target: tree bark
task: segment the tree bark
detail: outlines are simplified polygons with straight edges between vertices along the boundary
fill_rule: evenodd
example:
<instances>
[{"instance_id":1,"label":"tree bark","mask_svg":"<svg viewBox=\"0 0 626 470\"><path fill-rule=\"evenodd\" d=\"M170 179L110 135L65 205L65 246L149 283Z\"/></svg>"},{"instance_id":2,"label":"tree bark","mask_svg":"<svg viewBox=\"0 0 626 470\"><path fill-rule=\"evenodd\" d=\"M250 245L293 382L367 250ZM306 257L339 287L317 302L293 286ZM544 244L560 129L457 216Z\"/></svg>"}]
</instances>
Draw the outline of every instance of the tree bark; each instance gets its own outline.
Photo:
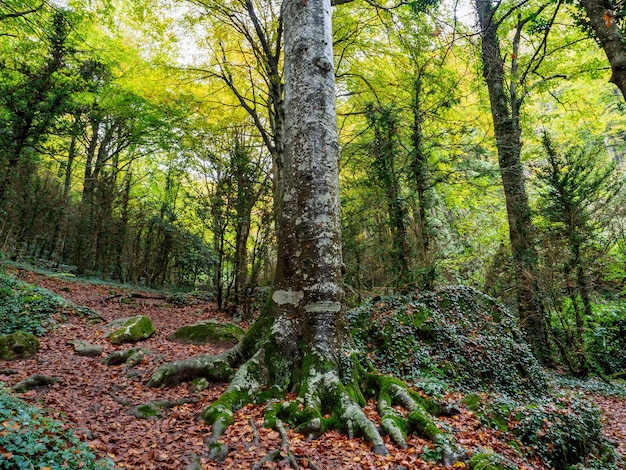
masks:
<instances>
[{"instance_id":1,"label":"tree bark","mask_svg":"<svg viewBox=\"0 0 626 470\"><path fill-rule=\"evenodd\" d=\"M580 4L587 16L590 26L594 33L596 38L606 55L611 67L612 75L609 81L615 84L619 89L626 101L626 49L622 32L616 21L613 11L607 8L608 2L601 0L580 0Z\"/></svg>"},{"instance_id":2,"label":"tree bark","mask_svg":"<svg viewBox=\"0 0 626 470\"><path fill-rule=\"evenodd\" d=\"M384 454L388 452L378 429L362 410L365 401L362 390L377 390L382 427L400 446L406 446L406 430L423 434L440 446L448 464L453 463L458 455L448 436L434 424L421 397L397 379L366 372L355 350L348 328L343 304L342 267L338 176L339 152L336 119L330 0L285 0L283 11L285 22L285 116L284 204L278 241L278 257L274 291L267 306L242 340L236 347L217 356L200 356L160 366L148 381L148 386L163 386L200 376L218 380L230 380L230 385L219 399L203 411L202 418L212 425L212 435L207 441L212 457L224 456L228 451L217 440L234 421L234 410L253 400L276 398L291 390L297 391L298 397L290 402L268 405L265 420L268 426L281 429L283 419L296 424L299 431L309 437L317 436L332 427L344 430L351 436L358 433L372 442L374 452ZM405 421L391 405L400 405L410 411Z\"/></svg>"},{"instance_id":3,"label":"tree bark","mask_svg":"<svg viewBox=\"0 0 626 470\"><path fill-rule=\"evenodd\" d=\"M504 62L501 55L497 33L498 24L493 17L495 10L491 0L475 0L481 31L483 74L488 88L500 170L505 196L512 256L515 268L517 294L520 324L533 351L540 361L546 361L549 355L544 315L540 301L537 297L538 287L534 276L537 266L536 255L533 243L533 234L534 230L525 184L524 170L521 160L521 130L519 120L519 114L521 99L516 93L516 83L511 83L509 96L506 92L505 83Z\"/></svg>"},{"instance_id":4,"label":"tree bark","mask_svg":"<svg viewBox=\"0 0 626 470\"><path fill-rule=\"evenodd\" d=\"M423 142L423 117L422 104L423 96L422 85L423 79L421 70L417 70L413 84L413 104L412 108L413 118L413 124L411 136L412 144L410 165L413 185L418 197L417 206L416 222L418 227L418 248L420 276L419 286L426 290L433 290L436 272L432 252L432 239L433 231L430 219L430 212L433 205L430 193L431 181L428 166L428 161Z\"/></svg>"}]
</instances>

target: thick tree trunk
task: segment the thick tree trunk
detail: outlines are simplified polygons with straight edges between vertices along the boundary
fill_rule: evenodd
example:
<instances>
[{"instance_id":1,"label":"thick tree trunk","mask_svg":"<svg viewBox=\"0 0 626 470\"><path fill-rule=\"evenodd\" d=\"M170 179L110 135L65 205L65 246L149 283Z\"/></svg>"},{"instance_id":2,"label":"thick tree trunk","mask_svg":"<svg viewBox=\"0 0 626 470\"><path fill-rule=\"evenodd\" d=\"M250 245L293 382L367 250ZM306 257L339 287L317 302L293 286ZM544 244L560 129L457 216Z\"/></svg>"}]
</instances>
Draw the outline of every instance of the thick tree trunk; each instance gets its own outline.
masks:
<instances>
[{"instance_id":1,"label":"thick tree trunk","mask_svg":"<svg viewBox=\"0 0 626 470\"><path fill-rule=\"evenodd\" d=\"M288 119L285 131L284 192L284 203L278 249L278 260L274 293L272 297L276 318L294 318L308 348L316 350L325 358L337 361L341 345L347 338L345 316L343 308L342 266L338 175L339 153L336 120L330 1L324 0L304 1L288 0L283 4L285 21L285 113ZM289 350L294 345L284 344Z\"/></svg>"},{"instance_id":2,"label":"thick tree trunk","mask_svg":"<svg viewBox=\"0 0 626 470\"><path fill-rule=\"evenodd\" d=\"M589 20L589 24L594 32L597 40L604 51L611 66L612 74L610 81L616 85L620 90L626 101L626 48L622 32L613 15L615 13L607 7L608 2L601 0L580 0L580 4L584 10Z\"/></svg>"},{"instance_id":3,"label":"thick tree trunk","mask_svg":"<svg viewBox=\"0 0 626 470\"><path fill-rule=\"evenodd\" d=\"M521 160L521 131L519 123L519 108L521 103L515 92L515 86L511 86L510 96L505 92L504 63L501 55L497 33L498 22L493 19L495 10L491 0L475 0L481 29L483 72L489 94L501 175L505 196L509 227L510 240L516 276L516 283L520 324L533 351L540 361L548 360L547 337L543 311L537 296L538 286L534 275L537 265L533 241L533 228L530 209L525 187L524 169Z\"/></svg>"},{"instance_id":4,"label":"thick tree trunk","mask_svg":"<svg viewBox=\"0 0 626 470\"><path fill-rule=\"evenodd\" d=\"M286 114L284 176L284 204L278 243L278 257L274 291L265 309L240 343L234 348L218 356L201 356L159 367L148 382L148 386L161 386L201 376L218 380L230 380L230 385L220 398L202 412L202 418L212 425L212 435L208 440L211 455L217 459L228 451L217 440L234 420L234 411L251 401L275 398L292 389L299 395L294 401L269 405L265 418L267 425L282 430L282 419L295 423L299 431L309 437L317 436L332 426L346 431L349 435L360 434L372 442L374 452L386 454L387 450L379 431L361 409L365 402L362 390L377 390L381 426L399 445L406 446L406 431L420 432L439 445L448 463L453 463L456 456L448 436L435 426L429 412L438 410L425 405L422 398L397 379L366 372L357 355L348 329L343 305L342 268L338 178L339 152L336 122L330 0L285 0L283 7L285 22L285 110ZM406 422L391 406L399 404L409 411Z\"/></svg>"}]
</instances>

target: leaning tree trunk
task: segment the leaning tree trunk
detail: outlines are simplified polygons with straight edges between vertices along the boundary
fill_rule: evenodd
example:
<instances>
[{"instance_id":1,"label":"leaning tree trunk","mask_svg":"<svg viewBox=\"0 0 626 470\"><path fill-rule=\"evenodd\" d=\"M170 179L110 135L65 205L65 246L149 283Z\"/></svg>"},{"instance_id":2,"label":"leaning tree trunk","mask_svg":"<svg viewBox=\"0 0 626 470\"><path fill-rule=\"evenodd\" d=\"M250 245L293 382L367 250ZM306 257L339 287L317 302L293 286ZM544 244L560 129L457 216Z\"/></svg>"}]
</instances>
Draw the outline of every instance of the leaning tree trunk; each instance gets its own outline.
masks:
<instances>
[{"instance_id":1,"label":"leaning tree trunk","mask_svg":"<svg viewBox=\"0 0 626 470\"><path fill-rule=\"evenodd\" d=\"M476 7L480 21L483 71L489 94L500 170L505 196L513 261L515 266L516 284L520 324L533 351L540 361L546 361L549 357L547 346L547 337L543 311L537 296L538 287L535 275L537 266L536 255L533 244L533 228L528 198L526 193L523 166L521 160L521 129L519 123L519 108L521 101L515 93L515 87L511 85L511 96L506 95L504 80L504 62L501 55L497 33L498 22L493 19L495 10L491 0L476 0Z\"/></svg>"},{"instance_id":2,"label":"leaning tree trunk","mask_svg":"<svg viewBox=\"0 0 626 470\"><path fill-rule=\"evenodd\" d=\"M437 443L449 462L458 456L449 436L435 426L429 412L445 411L442 407L425 404L421 396L396 379L366 371L355 350L347 325L343 302L338 176L339 150L336 124L331 25L331 5L329 0L286 0L283 6L285 22L285 107L286 114L284 177L284 205L278 244L278 258L274 292L265 309L240 343L234 348L216 356L200 356L160 366L148 381L148 386L163 386L198 377L230 381L230 385L219 399L203 411L202 418L212 425L212 435L208 440L210 455L217 459L228 451L217 440L234 420L234 411L251 401L275 398L293 389L299 395L291 402L270 405L266 410L265 423L283 432L283 419L295 424L300 432L309 437L317 436L330 427L344 429L349 435L360 434L372 442L374 452L384 454L388 452L377 427L362 411L365 401L362 390L376 390L382 429L400 446L406 446L406 431L419 432ZM391 405L403 405L409 412L406 422Z\"/></svg>"},{"instance_id":3,"label":"leaning tree trunk","mask_svg":"<svg viewBox=\"0 0 626 470\"><path fill-rule=\"evenodd\" d=\"M625 39L620 28L617 23L612 10L608 8L608 2L603 0L580 0L580 4L584 10L588 18L590 27L592 29L610 64L612 72L610 82L614 83L620 90L626 101L626 52Z\"/></svg>"}]
</instances>

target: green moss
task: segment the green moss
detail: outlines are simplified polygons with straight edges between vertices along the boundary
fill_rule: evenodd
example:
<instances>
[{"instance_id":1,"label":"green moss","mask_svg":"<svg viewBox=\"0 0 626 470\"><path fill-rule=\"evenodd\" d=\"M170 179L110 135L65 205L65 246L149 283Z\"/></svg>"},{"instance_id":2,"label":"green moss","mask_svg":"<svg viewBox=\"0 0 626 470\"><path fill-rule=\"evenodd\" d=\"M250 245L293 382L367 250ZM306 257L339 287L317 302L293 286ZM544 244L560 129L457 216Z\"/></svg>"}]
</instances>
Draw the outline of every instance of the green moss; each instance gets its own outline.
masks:
<instances>
[{"instance_id":1,"label":"green moss","mask_svg":"<svg viewBox=\"0 0 626 470\"><path fill-rule=\"evenodd\" d=\"M213 342L226 342L237 343L245 336L245 330L232 323L221 323L213 320L209 320L190 325L184 326L176 331L171 335L166 338L170 340L186 344L205 344Z\"/></svg>"},{"instance_id":2,"label":"green moss","mask_svg":"<svg viewBox=\"0 0 626 470\"><path fill-rule=\"evenodd\" d=\"M496 454L489 452L476 453L478 454L473 455L470 461L470 469L475 470L509 470L515 468L507 465L503 464L503 459Z\"/></svg>"},{"instance_id":3,"label":"green moss","mask_svg":"<svg viewBox=\"0 0 626 470\"><path fill-rule=\"evenodd\" d=\"M431 417L422 409L418 408L410 413L407 418L408 432L414 432L435 442L439 441L443 435L442 431L436 427Z\"/></svg>"},{"instance_id":4,"label":"green moss","mask_svg":"<svg viewBox=\"0 0 626 470\"><path fill-rule=\"evenodd\" d=\"M134 342L146 339L154 334L156 330L150 318L142 315L129 318L124 322L120 328L110 333L108 337L112 344L121 344L129 342Z\"/></svg>"},{"instance_id":5,"label":"green moss","mask_svg":"<svg viewBox=\"0 0 626 470\"><path fill-rule=\"evenodd\" d=\"M476 413L480 410L481 400L479 396L475 394L471 394L466 396L465 396L461 402L463 404L470 410Z\"/></svg>"},{"instance_id":6,"label":"green moss","mask_svg":"<svg viewBox=\"0 0 626 470\"><path fill-rule=\"evenodd\" d=\"M37 338L32 334L21 331L17 331L6 335L0 335L0 359L5 360L9 360L25 358L34 356L39 351L40 344Z\"/></svg>"},{"instance_id":7,"label":"green moss","mask_svg":"<svg viewBox=\"0 0 626 470\"><path fill-rule=\"evenodd\" d=\"M161 418L163 415L162 411L160 407L154 404L150 403L146 403L133 408L134 412L131 413L138 418L144 419Z\"/></svg>"},{"instance_id":8,"label":"green moss","mask_svg":"<svg viewBox=\"0 0 626 470\"><path fill-rule=\"evenodd\" d=\"M255 402L260 404L268 402L272 400L279 399L284 397L284 390L277 385L273 385L260 393L259 394L256 399Z\"/></svg>"},{"instance_id":9,"label":"green moss","mask_svg":"<svg viewBox=\"0 0 626 470\"><path fill-rule=\"evenodd\" d=\"M218 400L208 407L204 409L200 418L208 424L214 424L218 421L227 427L234 423L234 417L232 403L240 401L241 397L236 396L232 393L228 394L225 392Z\"/></svg>"}]
</instances>

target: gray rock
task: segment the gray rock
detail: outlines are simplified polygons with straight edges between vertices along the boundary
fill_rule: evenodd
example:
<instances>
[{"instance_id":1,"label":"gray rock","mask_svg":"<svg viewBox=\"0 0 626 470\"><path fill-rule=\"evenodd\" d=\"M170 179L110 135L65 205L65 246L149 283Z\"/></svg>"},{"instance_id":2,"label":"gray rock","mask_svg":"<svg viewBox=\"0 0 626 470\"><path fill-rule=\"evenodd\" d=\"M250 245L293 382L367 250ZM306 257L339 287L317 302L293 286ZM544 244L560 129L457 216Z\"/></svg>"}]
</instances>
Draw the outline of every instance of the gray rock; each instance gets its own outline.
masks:
<instances>
[{"instance_id":1,"label":"gray rock","mask_svg":"<svg viewBox=\"0 0 626 470\"><path fill-rule=\"evenodd\" d=\"M103 347L99 345L92 344L84 340L71 340L66 343L72 345L76 354L80 356L93 357L99 357L103 351Z\"/></svg>"}]
</instances>

